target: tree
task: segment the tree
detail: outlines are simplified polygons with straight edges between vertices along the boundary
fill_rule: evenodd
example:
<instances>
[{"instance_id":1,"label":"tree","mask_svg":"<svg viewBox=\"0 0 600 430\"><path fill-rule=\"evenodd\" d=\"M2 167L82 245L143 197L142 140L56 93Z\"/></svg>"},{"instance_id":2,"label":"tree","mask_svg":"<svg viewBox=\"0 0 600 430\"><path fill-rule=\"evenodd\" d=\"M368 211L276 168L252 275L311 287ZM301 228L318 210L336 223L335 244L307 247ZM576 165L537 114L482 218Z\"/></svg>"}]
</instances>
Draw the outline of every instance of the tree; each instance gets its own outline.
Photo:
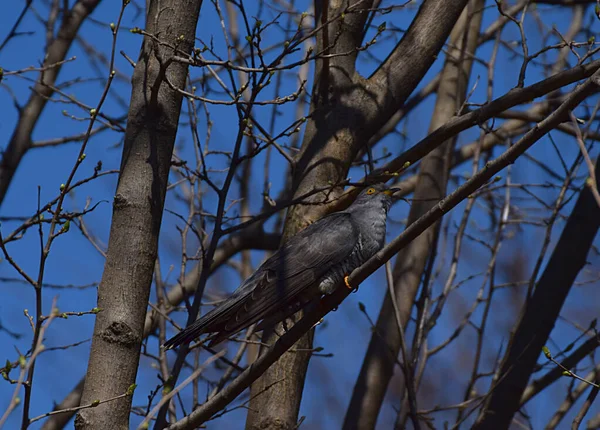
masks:
<instances>
[{"instance_id":1,"label":"tree","mask_svg":"<svg viewBox=\"0 0 600 430\"><path fill-rule=\"evenodd\" d=\"M2 129L6 138L0 166L1 268L6 305L1 307L0 341L5 352L2 426L61 428L74 418L76 428L195 428L201 424L231 427L295 429L305 418L310 426L357 428L440 428L446 424L464 428L556 427L564 421L598 427L600 413L594 401L599 387L596 328L598 269L597 232L600 221L597 156L600 61L594 36L598 24L593 1L515 1L456 0L315 2L159 0L112 3L82 0L71 2L31 2L11 7L0 44ZM404 199L395 204L388 223L389 245L350 276L350 284L360 286L357 296L343 288L259 335L252 329L212 349L198 342L171 352L159 348L165 340L232 291L278 245L321 216L346 207L363 184L382 181L402 187Z\"/></svg>"}]
</instances>

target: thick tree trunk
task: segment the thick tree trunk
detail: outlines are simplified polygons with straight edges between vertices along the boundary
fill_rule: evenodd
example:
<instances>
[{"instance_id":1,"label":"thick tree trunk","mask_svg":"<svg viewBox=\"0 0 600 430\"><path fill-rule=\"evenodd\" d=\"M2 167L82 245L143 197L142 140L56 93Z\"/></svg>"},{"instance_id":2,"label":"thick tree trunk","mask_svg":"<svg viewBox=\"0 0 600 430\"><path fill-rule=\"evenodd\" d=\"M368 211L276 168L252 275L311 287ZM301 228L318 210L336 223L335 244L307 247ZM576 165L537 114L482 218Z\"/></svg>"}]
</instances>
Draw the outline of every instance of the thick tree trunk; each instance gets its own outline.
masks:
<instances>
[{"instance_id":1,"label":"thick tree trunk","mask_svg":"<svg viewBox=\"0 0 600 430\"><path fill-rule=\"evenodd\" d=\"M148 37L144 38L141 53L134 72L131 100L119 179L113 205L113 214L107 258L101 283L98 290L98 306L101 310L96 319L89 362L82 399L83 404L111 398L126 393L130 386L135 383L149 294L157 252L157 247L172 153L180 114L182 95L165 83L165 77L178 88L184 88L187 72L187 65L169 62L174 53L168 45L190 53L193 46L201 0L151 0L149 6L146 31L162 40L166 45L160 45ZM81 429L128 429L131 395L80 412L76 419L76 428Z\"/></svg>"}]
</instances>

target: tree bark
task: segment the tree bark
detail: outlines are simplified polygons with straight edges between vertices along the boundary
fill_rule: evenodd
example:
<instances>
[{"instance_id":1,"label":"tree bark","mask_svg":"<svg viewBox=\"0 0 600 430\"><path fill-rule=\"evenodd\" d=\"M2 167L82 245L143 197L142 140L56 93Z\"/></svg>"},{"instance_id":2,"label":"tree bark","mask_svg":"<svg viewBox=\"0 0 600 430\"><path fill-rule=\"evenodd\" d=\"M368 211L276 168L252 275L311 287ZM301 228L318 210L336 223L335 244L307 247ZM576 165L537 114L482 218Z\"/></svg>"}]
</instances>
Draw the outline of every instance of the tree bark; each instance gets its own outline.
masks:
<instances>
[{"instance_id":1,"label":"tree bark","mask_svg":"<svg viewBox=\"0 0 600 430\"><path fill-rule=\"evenodd\" d=\"M374 429L383 400L394 371L397 356L400 350L400 335L391 296L386 294L376 325L376 329L371 338L362 367L356 382L344 422L344 429ZM440 81L433 117L429 129L430 133L440 127L458 113L466 97L472 61L477 45L484 4L484 0L472 0L465 9L450 36L450 45ZM439 221L426 230L399 253L394 268L395 291L402 327L406 327L421 279L431 252L437 244ZM445 196L449 171L451 167L451 156L457 137L455 136L433 150L421 162L414 197L408 219L409 226L438 203Z\"/></svg>"},{"instance_id":2,"label":"tree bark","mask_svg":"<svg viewBox=\"0 0 600 430\"><path fill-rule=\"evenodd\" d=\"M159 44L150 37L144 37L140 57L134 70L132 92L119 179L113 205L113 215L106 264L98 292L98 306L101 310L96 319L90 356L82 399L83 404L104 400L124 394L135 382L149 294L157 252L157 247L173 147L176 136L182 101L181 94L167 85L166 78L176 87L184 88L188 65L168 61L174 53L172 46L189 53L194 45L195 31L201 4L201 0L152 0L149 5L146 30L166 44ZM75 424L77 429L128 429L132 395L78 412Z\"/></svg>"},{"instance_id":3,"label":"tree bark","mask_svg":"<svg viewBox=\"0 0 600 430\"><path fill-rule=\"evenodd\" d=\"M316 2L317 22L328 23L317 37L317 51L332 54L353 52L351 55L331 56L316 62L311 110L313 114L307 124L302 147L297 159L293 180L295 197L303 195L315 188L340 183L346 178L350 165L361 147L402 105L416 87L435 59L467 2L462 0L449 3L441 0L429 0L424 2L402 40L369 79L362 78L355 70L356 57L371 2L346 1L333 8L333 2ZM252 394L246 425L247 430L270 428L291 429L296 427L310 353L291 352L285 354L252 385ZM328 212L328 205L296 205L288 211L283 238L289 237ZM312 346L312 330L294 345L295 349L310 350ZM273 330L266 330L262 341L271 345L277 337ZM323 201L327 193L314 195L312 202ZM345 20L332 20L343 12ZM340 193L339 187L331 192L334 196ZM295 315L295 321L303 314Z\"/></svg>"}]
</instances>

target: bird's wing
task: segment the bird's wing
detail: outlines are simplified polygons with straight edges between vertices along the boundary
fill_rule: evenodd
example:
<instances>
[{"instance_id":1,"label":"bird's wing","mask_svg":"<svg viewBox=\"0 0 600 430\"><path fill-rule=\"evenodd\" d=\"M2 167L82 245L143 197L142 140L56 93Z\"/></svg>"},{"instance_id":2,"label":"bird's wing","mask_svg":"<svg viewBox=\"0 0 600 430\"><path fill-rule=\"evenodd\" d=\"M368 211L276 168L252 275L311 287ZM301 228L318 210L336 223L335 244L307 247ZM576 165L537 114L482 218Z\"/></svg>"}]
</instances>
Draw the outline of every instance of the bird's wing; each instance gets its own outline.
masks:
<instances>
[{"instance_id":1,"label":"bird's wing","mask_svg":"<svg viewBox=\"0 0 600 430\"><path fill-rule=\"evenodd\" d=\"M238 331L277 312L287 316L298 308L298 299L305 303L314 297L303 297L303 292L321 279L331 268L346 259L354 249L358 240L358 228L353 224L350 214L341 212L329 215L314 223L289 240L283 247L260 267L255 274L259 278L251 293L244 296L232 317L227 319L221 330L225 336Z\"/></svg>"},{"instance_id":2,"label":"bird's wing","mask_svg":"<svg viewBox=\"0 0 600 430\"><path fill-rule=\"evenodd\" d=\"M304 291L322 278L330 268L341 262L351 254L358 240L359 232L348 213L338 212L329 215L315 222L291 238L288 242L261 265L254 274L250 277L234 292L232 296L177 335L165 343L165 347L173 347L192 340L203 333L220 332L212 344L278 311L282 311L287 307L294 307Z\"/></svg>"}]
</instances>

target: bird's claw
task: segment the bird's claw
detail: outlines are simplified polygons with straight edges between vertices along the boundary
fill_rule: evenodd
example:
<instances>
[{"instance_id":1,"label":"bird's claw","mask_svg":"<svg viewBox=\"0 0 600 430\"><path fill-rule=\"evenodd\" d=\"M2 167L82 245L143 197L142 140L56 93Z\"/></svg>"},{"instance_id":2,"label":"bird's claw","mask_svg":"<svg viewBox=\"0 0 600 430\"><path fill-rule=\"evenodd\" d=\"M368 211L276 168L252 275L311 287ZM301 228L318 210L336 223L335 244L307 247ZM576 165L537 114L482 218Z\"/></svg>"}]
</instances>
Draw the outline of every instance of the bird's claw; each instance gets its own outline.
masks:
<instances>
[{"instance_id":1,"label":"bird's claw","mask_svg":"<svg viewBox=\"0 0 600 430\"><path fill-rule=\"evenodd\" d=\"M349 279L349 275L346 275L344 278L344 283L347 288L351 291L353 291L353 287L350 284Z\"/></svg>"}]
</instances>

